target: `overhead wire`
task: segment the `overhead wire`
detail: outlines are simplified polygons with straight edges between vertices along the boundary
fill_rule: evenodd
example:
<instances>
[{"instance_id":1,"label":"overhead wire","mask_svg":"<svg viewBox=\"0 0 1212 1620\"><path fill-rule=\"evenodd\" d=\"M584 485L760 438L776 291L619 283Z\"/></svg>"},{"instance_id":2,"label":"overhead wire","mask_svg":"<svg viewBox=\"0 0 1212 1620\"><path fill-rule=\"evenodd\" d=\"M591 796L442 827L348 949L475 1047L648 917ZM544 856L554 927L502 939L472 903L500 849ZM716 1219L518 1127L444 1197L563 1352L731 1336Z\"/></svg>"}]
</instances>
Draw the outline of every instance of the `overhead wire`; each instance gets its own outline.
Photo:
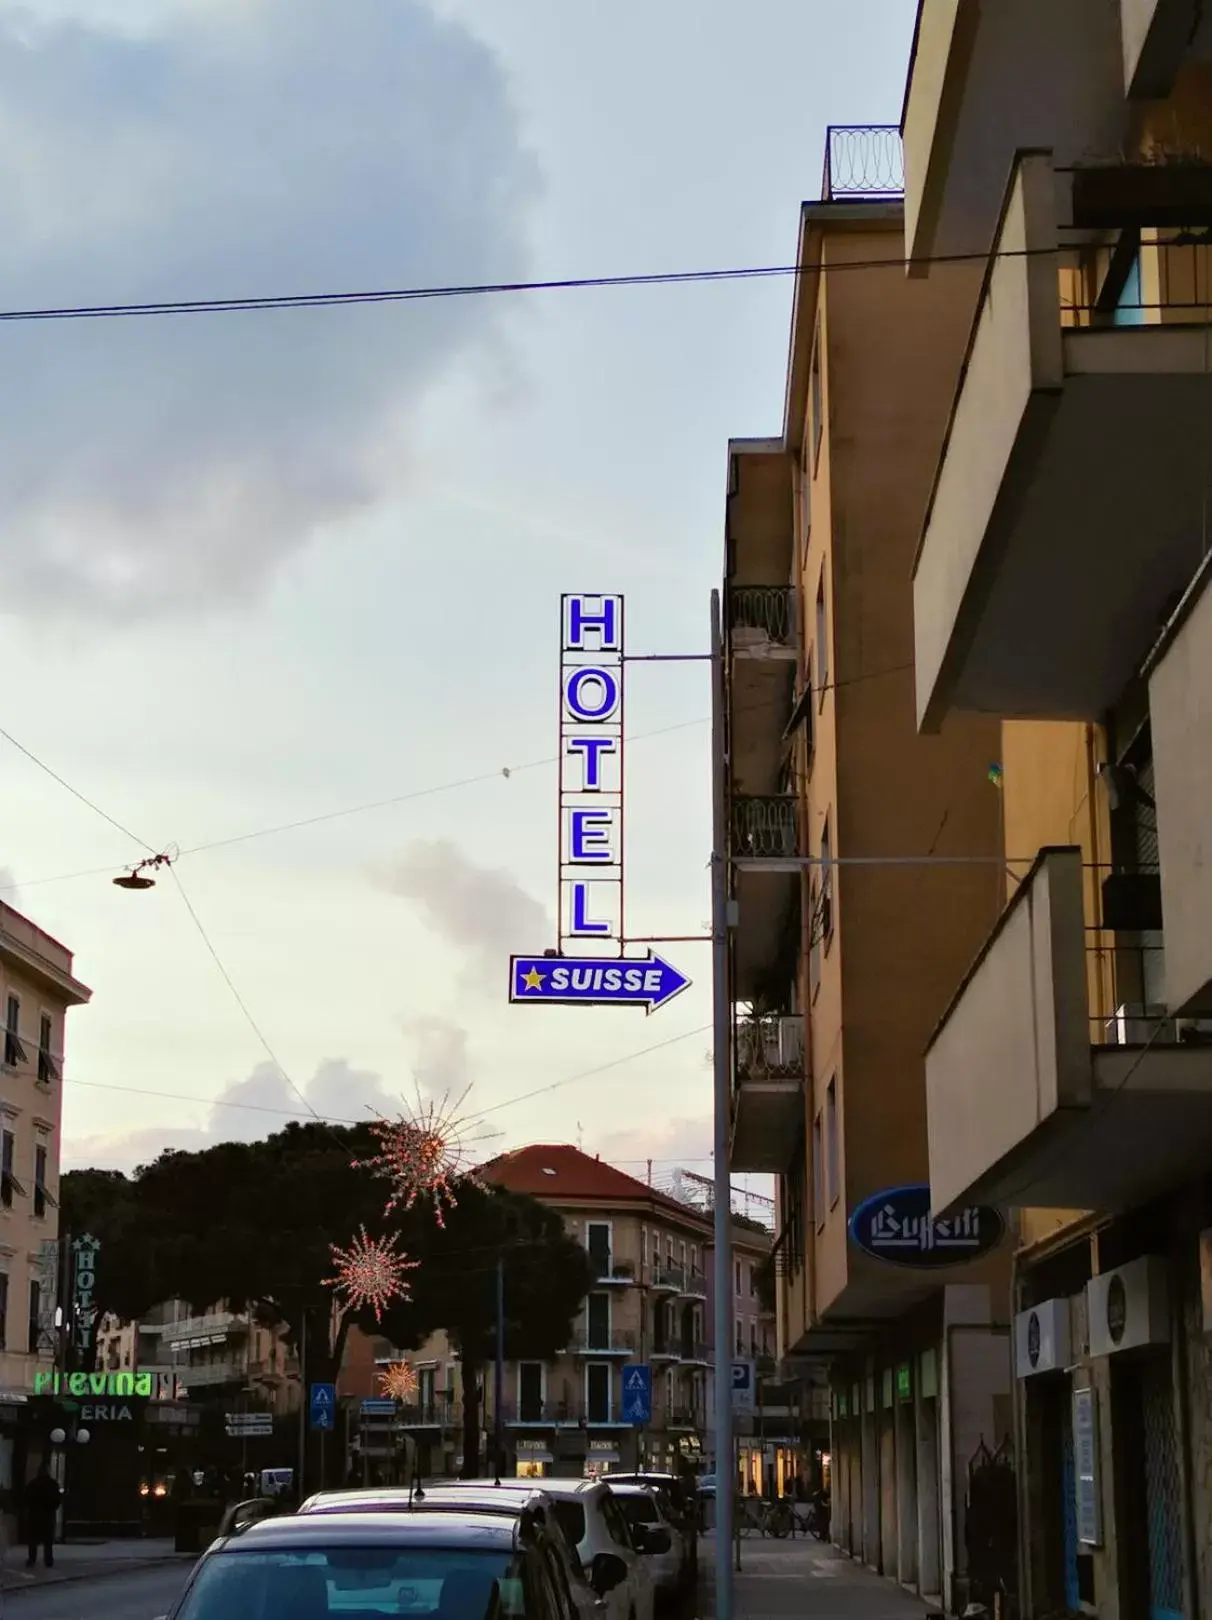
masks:
<instances>
[{"instance_id":1,"label":"overhead wire","mask_svg":"<svg viewBox=\"0 0 1212 1620\"><path fill-rule=\"evenodd\" d=\"M965 253L939 254L910 259L889 257L807 265L795 264L756 265L725 268L477 283L462 283L309 294L276 294L233 297L0 309L0 322L21 322L140 318L181 315L251 313L278 310L303 310L527 293L726 283L881 269L905 270L927 266L991 261L996 259L1054 256L1065 250L1061 247L982 250Z\"/></svg>"}]
</instances>

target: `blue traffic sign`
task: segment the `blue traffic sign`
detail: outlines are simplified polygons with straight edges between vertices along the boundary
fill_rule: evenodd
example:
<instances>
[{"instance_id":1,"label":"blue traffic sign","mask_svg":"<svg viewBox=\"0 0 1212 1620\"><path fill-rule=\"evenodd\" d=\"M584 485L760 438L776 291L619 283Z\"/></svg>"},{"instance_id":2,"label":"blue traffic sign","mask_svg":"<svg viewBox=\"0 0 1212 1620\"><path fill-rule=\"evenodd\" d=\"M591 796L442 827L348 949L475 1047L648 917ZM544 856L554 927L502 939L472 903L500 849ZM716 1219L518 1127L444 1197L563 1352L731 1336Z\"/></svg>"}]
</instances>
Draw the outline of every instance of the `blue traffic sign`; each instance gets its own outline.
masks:
<instances>
[{"instance_id":1,"label":"blue traffic sign","mask_svg":"<svg viewBox=\"0 0 1212 1620\"><path fill-rule=\"evenodd\" d=\"M310 1427L314 1430L332 1430L335 1425L336 1392L334 1383L314 1383L310 1385L309 1402Z\"/></svg>"},{"instance_id":2,"label":"blue traffic sign","mask_svg":"<svg viewBox=\"0 0 1212 1620\"><path fill-rule=\"evenodd\" d=\"M373 1397L362 1399L360 1409L363 1416L394 1417L397 1404L394 1398L378 1398Z\"/></svg>"},{"instance_id":3,"label":"blue traffic sign","mask_svg":"<svg viewBox=\"0 0 1212 1620\"><path fill-rule=\"evenodd\" d=\"M625 1364L622 1370L622 1421L627 1424L644 1425L651 1421L652 1396L650 1367L646 1364Z\"/></svg>"},{"instance_id":4,"label":"blue traffic sign","mask_svg":"<svg viewBox=\"0 0 1212 1620\"><path fill-rule=\"evenodd\" d=\"M597 1005L642 1005L650 1012L664 1005L690 984L691 980L661 958L650 953L646 957L621 959L515 956L510 959L510 1001L516 1003Z\"/></svg>"}]
</instances>

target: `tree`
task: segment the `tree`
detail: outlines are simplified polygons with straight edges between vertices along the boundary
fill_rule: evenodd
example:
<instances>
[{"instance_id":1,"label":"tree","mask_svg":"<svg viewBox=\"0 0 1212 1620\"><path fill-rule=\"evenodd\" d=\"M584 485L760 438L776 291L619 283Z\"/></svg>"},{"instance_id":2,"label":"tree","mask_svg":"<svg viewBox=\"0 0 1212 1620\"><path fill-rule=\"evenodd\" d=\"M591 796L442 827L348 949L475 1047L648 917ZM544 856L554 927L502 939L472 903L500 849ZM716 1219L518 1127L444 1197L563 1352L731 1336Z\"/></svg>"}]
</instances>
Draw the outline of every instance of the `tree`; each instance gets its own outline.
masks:
<instances>
[{"instance_id":1,"label":"tree","mask_svg":"<svg viewBox=\"0 0 1212 1620\"><path fill-rule=\"evenodd\" d=\"M338 1127L297 1123L259 1143L226 1143L195 1153L168 1151L130 1177L94 1170L68 1172L61 1181L61 1202L69 1230L90 1230L102 1243L98 1275L98 1305L129 1320L142 1316L154 1305L174 1296L201 1310L221 1300L283 1328L296 1351L306 1342L308 1378L332 1381L340 1367L348 1331L356 1325L407 1349L444 1328L462 1355L465 1392L465 1469L478 1469L481 1374L495 1335L497 1261L505 1270L507 1350L511 1356L551 1357L565 1346L573 1319L593 1279L593 1268L583 1248L564 1233L559 1217L529 1197L471 1184L463 1185L442 1229L424 1204L384 1219L385 1184L351 1161L371 1157L376 1150L369 1126ZM344 1247L362 1226L373 1237L398 1232L401 1248L421 1266L411 1275L412 1299L393 1303L379 1323L370 1309L348 1311L331 1337L333 1243Z\"/></svg>"}]
</instances>

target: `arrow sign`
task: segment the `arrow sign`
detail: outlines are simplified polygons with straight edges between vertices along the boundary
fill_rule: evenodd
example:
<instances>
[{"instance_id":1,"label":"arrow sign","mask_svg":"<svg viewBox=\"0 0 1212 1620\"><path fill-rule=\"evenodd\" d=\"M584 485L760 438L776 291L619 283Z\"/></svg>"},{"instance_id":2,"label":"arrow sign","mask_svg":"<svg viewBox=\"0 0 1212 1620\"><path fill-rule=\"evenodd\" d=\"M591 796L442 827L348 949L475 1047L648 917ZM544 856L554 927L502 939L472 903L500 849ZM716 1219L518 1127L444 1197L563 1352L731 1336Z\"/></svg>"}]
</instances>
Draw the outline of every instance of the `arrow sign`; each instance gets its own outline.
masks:
<instances>
[{"instance_id":1,"label":"arrow sign","mask_svg":"<svg viewBox=\"0 0 1212 1620\"><path fill-rule=\"evenodd\" d=\"M592 958L515 956L510 959L510 1002L600 1006L643 1005L648 1013L666 1004L692 981L661 958L650 953L644 957L615 960Z\"/></svg>"}]
</instances>

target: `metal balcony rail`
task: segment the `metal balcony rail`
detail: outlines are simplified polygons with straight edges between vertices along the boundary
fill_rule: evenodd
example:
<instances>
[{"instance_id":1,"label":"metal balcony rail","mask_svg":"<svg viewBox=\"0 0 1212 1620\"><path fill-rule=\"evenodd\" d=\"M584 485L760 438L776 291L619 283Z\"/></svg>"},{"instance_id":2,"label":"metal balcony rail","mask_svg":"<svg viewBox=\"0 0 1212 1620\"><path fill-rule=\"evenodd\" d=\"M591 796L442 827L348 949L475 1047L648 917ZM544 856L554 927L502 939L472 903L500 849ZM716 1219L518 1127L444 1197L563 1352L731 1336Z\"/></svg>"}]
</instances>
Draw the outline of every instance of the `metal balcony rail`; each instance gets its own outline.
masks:
<instances>
[{"instance_id":1,"label":"metal balcony rail","mask_svg":"<svg viewBox=\"0 0 1212 1620\"><path fill-rule=\"evenodd\" d=\"M1160 991L1151 987L1164 984L1164 943L1120 943L1112 933L1102 934L1107 944L1087 946L1088 982L1099 985L1101 1007L1091 1007L1089 1040L1092 1046L1158 1047L1189 1046L1212 1047L1212 1018L1174 1016L1162 1001Z\"/></svg>"},{"instance_id":2,"label":"metal balcony rail","mask_svg":"<svg viewBox=\"0 0 1212 1620\"><path fill-rule=\"evenodd\" d=\"M574 1401L558 1399L543 1400L528 1400L502 1405L502 1416L505 1423L513 1425L540 1424L550 1425L579 1423L581 1414L580 1404Z\"/></svg>"},{"instance_id":3,"label":"metal balcony rail","mask_svg":"<svg viewBox=\"0 0 1212 1620\"><path fill-rule=\"evenodd\" d=\"M727 587L726 600L728 627L734 648L750 643L770 643L783 647L794 647L797 639L796 609L796 592L789 586L732 586Z\"/></svg>"},{"instance_id":4,"label":"metal balcony rail","mask_svg":"<svg viewBox=\"0 0 1212 1620\"><path fill-rule=\"evenodd\" d=\"M428 1427L458 1427L462 1421L462 1407L458 1403L438 1399L429 1402L406 1404L397 1409L397 1419L403 1426Z\"/></svg>"},{"instance_id":5,"label":"metal balcony rail","mask_svg":"<svg viewBox=\"0 0 1212 1620\"><path fill-rule=\"evenodd\" d=\"M899 127L886 126L828 126L826 132L825 157L821 196L823 201L836 201L849 198L896 199L904 195L903 149Z\"/></svg>"},{"instance_id":6,"label":"metal balcony rail","mask_svg":"<svg viewBox=\"0 0 1212 1620\"><path fill-rule=\"evenodd\" d=\"M804 1027L802 1016L783 1013L769 1013L742 1017L735 1024L736 1073L739 1081L770 1079L802 1079L805 1073L804 1054Z\"/></svg>"},{"instance_id":7,"label":"metal balcony rail","mask_svg":"<svg viewBox=\"0 0 1212 1620\"><path fill-rule=\"evenodd\" d=\"M634 1280L637 1268L632 1260L616 1259L613 1255L590 1250L590 1257L596 1268L596 1276L599 1281L621 1281Z\"/></svg>"},{"instance_id":8,"label":"metal balcony rail","mask_svg":"<svg viewBox=\"0 0 1212 1620\"><path fill-rule=\"evenodd\" d=\"M685 1361L706 1361L710 1359L709 1349L705 1341L689 1338L684 1338L679 1342L678 1351L680 1358Z\"/></svg>"},{"instance_id":9,"label":"metal balcony rail","mask_svg":"<svg viewBox=\"0 0 1212 1620\"><path fill-rule=\"evenodd\" d=\"M687 1269L683 1293L695 1297L706 1297L706 1278L704 1272L700 1269L691 1267Z\"/></svg>"},{"instance_id":10,"label":"metal balcony rail","mask_svg":"<svg viewBox=\"0 0 1212 1620\"><path fill-rule=\"evenodd\" d=\"M791 858L800 856L799 816L797 800L791 795L765 795L761 796L734 796L731 805L731 854L737 858Z\"/></svg>"},{"instance_id":11,"label":"metal balcony rail","mask_svg":"<svg viewBox=\"0 0 1212 1620\"><path fill-rule=\"evenodd\" d=\"M669 1262L661 1262L654 1265L652 1272L652 1282L655 1287L681 1290L685 1285L687 1273L685 1267Z\"/></svg>"},{"instance_id":12,"label":"metal balcony rail","mask_svg":"<svg viewBox=\"0 0 1212 1620\"><path fill-rule=\"evenodd\" d=\"M687 1407L675 1407L666 1415L666 1422L670 1427L689 1428L697 1428L704 1425L704 1415L701 1411Z\"/></svg>"},{"instance_id":13,"label":"metal balcony rail","mask_svg":"<svg viewBox=\"0 0 1212 1620\"><path fill-rule=\"evenodd\" d=\"M594 1329L582 1326L574 1332L569 1348L582 1353L620 1353L632 1351L636 1348L636 1334L631 1331Z\"/></svg>"}]
</instances>

